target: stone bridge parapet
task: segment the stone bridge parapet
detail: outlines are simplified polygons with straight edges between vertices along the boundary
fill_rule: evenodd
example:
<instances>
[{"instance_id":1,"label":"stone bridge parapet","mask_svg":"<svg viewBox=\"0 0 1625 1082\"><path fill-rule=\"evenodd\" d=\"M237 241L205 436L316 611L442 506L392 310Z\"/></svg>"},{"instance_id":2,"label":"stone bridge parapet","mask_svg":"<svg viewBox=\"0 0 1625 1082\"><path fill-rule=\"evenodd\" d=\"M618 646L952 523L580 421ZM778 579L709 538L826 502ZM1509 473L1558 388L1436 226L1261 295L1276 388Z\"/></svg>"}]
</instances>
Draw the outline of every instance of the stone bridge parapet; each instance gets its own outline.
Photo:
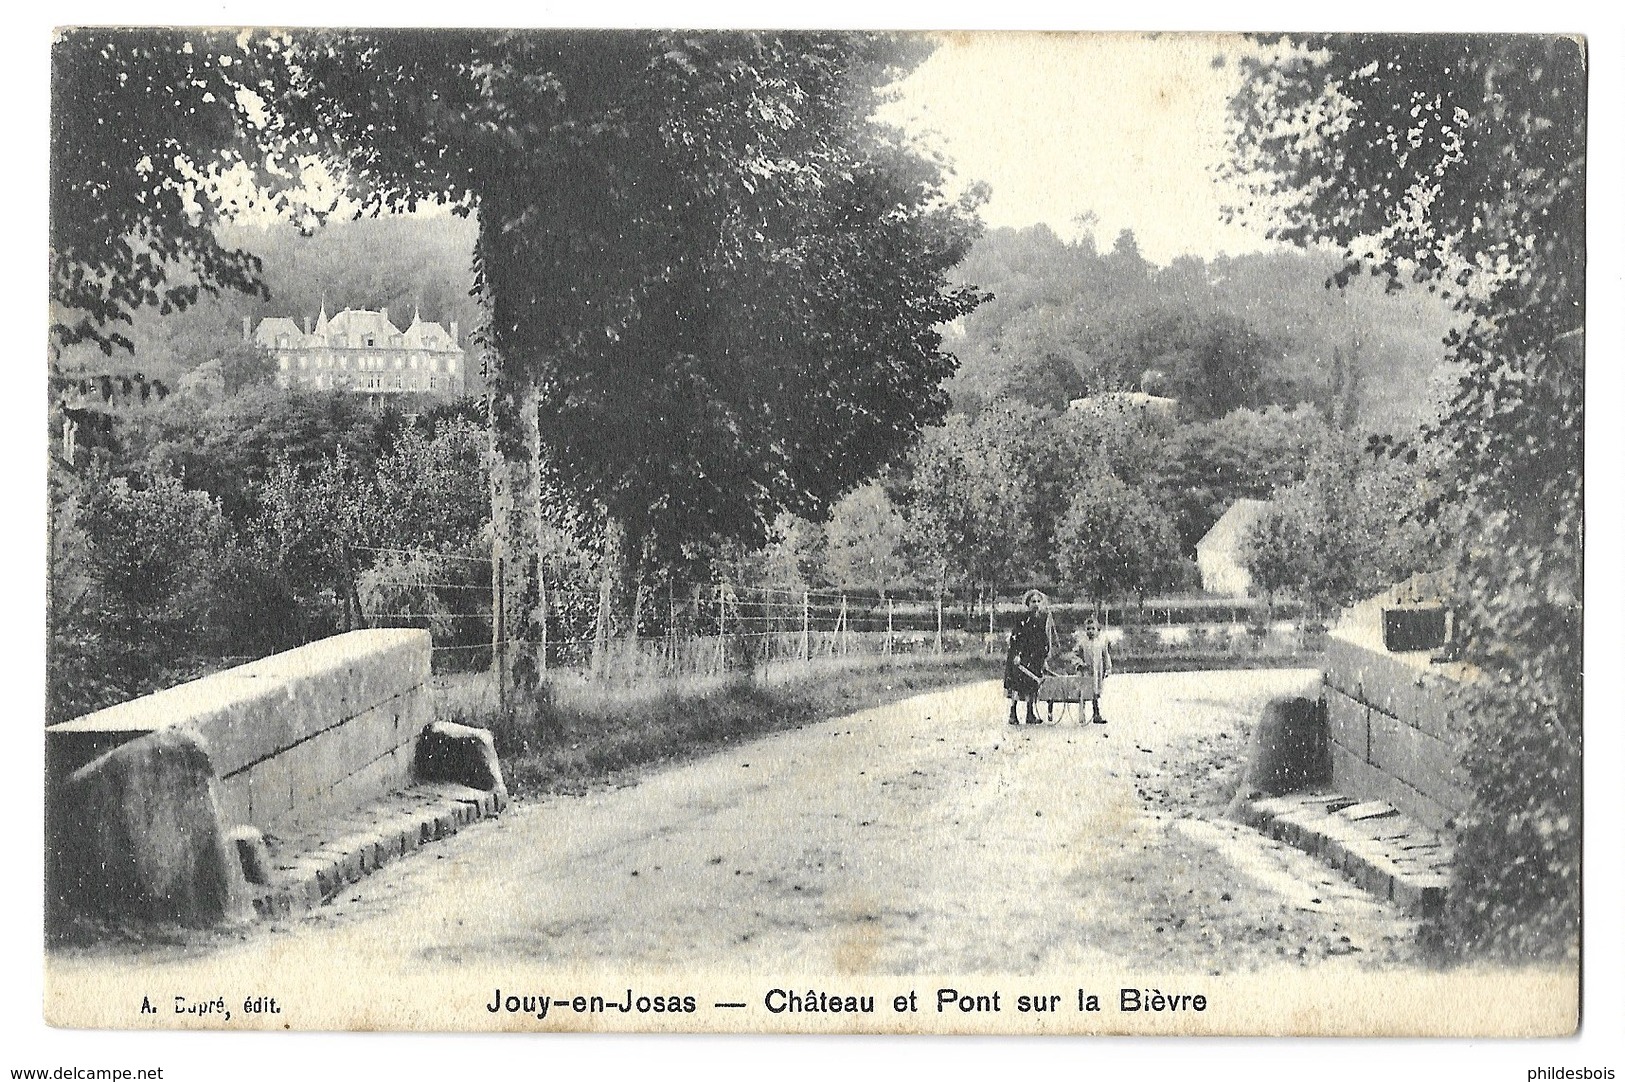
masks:
<instances>
[{"instance_id":1,"label":"stone bridge parapet","mask_svg":"<svg viewBox=\"0 0 1625 1082\"><path fill-rule=\"evenodd\" d=\"M263 881L263 838L294 836L426 778L455 781L467 775L484 789L505 793L487 734L433 723L429 680L431 641L425 629L380 629L348 632L46 728L51 899L56 911L203 925L243 914L247 880Z\"/></svg>"},{"instance_id":2,"label":"stone bridge parapet","mask_svg":"<svg viewBox=\"0 0 1625 1082\"><path fill-rule=\"evenodd\" d=\"M1407 583L1351 609L1328 636L1324 672L1327 729L1330 742L1333 788L1365 800L1383 800L1433 829L1447 829L1469 806L1472 788L1459 759L1460 725L1454 702L1455 686L1468 677L1462 665L1438 662L1430 650L1391 651L1385 645L1382 628L1383 610L1406 598Z\"/></svg>"}]
</instances>

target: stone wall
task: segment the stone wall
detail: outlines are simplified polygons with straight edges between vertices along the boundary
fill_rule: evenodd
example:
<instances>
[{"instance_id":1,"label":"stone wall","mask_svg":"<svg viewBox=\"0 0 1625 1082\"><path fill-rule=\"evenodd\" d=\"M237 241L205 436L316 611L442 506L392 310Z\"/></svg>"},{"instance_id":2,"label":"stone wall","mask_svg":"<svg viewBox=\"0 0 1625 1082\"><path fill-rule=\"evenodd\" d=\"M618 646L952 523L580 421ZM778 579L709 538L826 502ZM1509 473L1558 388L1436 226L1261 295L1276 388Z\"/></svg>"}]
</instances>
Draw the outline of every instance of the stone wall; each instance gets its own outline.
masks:
<instances>
[{"instance_id":1,"label":"stone wall","mask_svg":"<svg viewBox=\"0 0 1625 1082\"><path fill-rule=\"evenodd\" d=\"M415 741L430 719L426 687L430 663L430 636L425 630L393 629L349 632L47 728L48 770L59 780L115 747L164 728L181 727L194 734L209 756L218 785L221 822L227 828L248 824L270 833L341 811L410 782Z\"/></svg>"},{"instance_id":2,"label":"stone wall","mask_svg":"<svg viewBox=\"0 0 1625 1082\"><path fill-rule=\"evenodd\" d=\"M1446 829L1468 807L1470 788L1455 751L1459 735L1451 710L1451 677L1424 654L1394 654L1337 628L1328 637L1325 666L1326 717L1332 756L1333 785L1339 792L1366 800L1384 800L1433 829Z\"/></svg>"}]
</instances>

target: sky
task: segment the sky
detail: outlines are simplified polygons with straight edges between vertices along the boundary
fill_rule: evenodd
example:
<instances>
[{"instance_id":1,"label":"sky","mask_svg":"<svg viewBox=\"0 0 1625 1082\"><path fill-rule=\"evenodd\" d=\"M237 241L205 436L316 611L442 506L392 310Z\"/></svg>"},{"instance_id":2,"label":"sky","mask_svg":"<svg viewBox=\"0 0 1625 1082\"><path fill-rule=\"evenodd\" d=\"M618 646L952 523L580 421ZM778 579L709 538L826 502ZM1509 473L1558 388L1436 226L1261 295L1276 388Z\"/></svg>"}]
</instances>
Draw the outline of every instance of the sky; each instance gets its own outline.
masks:
<instances>
[{"instance_id":1,"label":"sky","mask_svg":"<svg viewBox=\"0 0 1625 1082\"><path fill-rule=\"evenodd\" d=\"M1270 246L1261 229L1223 223L1222 206L1237 193L1215 174L1228 155L1227 104L1241 77L1233 63L1214 64L1216 58L1232 59L1251 45L1238 35L983 31L939 34L937 51L897 87L899 98L880 113L943 152L955 167L956 191L980 179L992 188L981 214L988 227L1021 227L1043 222L1069 241L1081 235L1080 217L1091 213L1097 245L1108 249L1122 228L1133 230L1144 257L1163 266L1178 255L1240 254ZM306 178L325 189L316 170Z\"/></svg>"},{"instance_id":2,"label":"sky","mask_svg":"<svg viewBox=\"0 0 1625 1082\"><path fill-rule=\"evenodd\" d=\"M1248 45L1236 36L1026 33L944 34L935 53L899 85L900 97L881 116L924 136L953 162L959 181L984 180L993 190L981 214L990 227L1047 223L1068 240L1080 235L1079 216L1093 212L1097 242L1108 247L1121 229L1132 228L1145 257L1162 264L1183 253L1209 258L1221 252L1237 254L1270 246L1261 229L1224 224L1220 215L1227 196L1235 194L1214 172L1228 155L1227 102L1240 77L1232 62L1214 66L1215 57L1232 58Z\"/></svg>"}]
</instances>

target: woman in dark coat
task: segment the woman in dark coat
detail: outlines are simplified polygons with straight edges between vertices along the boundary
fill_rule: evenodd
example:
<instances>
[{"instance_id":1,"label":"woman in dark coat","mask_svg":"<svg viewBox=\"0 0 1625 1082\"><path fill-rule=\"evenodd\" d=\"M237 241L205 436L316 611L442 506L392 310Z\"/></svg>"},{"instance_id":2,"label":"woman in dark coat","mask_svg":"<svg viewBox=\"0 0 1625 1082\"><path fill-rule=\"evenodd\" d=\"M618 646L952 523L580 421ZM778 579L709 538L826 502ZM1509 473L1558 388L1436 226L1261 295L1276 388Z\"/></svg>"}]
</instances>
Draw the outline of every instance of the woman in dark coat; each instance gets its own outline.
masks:
<instances>
[{"instance_id":1,"label":"woman in dark coat","mask_svg":"<svg viewBox=\"0 0 1625 1082\"><path fill-rule=\"evenodd\" d=\"M1034 710L1040 677L1045 669L1046 659L1059 652L1057 631L1045 594L1035 589L1027 592L1022 599L1027 609L1018 620L1011 634L1005 669L1004 687L1010 702L1009 724L1017 725L1017 700L1026 702L1026 724L1040 724Z\"/></svg>"}]
</instances>

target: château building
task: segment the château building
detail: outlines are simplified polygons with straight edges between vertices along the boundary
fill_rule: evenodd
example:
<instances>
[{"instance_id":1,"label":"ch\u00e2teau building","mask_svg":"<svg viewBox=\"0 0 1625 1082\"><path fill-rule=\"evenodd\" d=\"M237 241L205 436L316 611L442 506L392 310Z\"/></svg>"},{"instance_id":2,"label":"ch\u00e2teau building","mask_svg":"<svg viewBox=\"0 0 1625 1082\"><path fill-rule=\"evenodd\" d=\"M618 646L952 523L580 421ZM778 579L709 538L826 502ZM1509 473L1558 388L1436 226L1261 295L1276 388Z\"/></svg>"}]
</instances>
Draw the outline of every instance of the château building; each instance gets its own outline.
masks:
<instances>
[{"instance_id":1,"label":"ch\u00e2teau building","mask_svg":"<svg viewBox=\"0 0 1625 1082\"><path fill-rule=\"evenodd\" d=\"M279 386L311 390L344 390L367 395L375 405L395 395L420 394L454 397L464 394L467 357L458 342L458 323L452 320L449 331L436 322L423 322L415 310L411 324L402 331L391 322L388 309L377 311L346 309L329 319L324 305L313 326L307 315L302 328L288 317L266 317L250 335L249 319L244 318L243 338L265 348L276 361Z\"/></svg>"}]
</instances>

